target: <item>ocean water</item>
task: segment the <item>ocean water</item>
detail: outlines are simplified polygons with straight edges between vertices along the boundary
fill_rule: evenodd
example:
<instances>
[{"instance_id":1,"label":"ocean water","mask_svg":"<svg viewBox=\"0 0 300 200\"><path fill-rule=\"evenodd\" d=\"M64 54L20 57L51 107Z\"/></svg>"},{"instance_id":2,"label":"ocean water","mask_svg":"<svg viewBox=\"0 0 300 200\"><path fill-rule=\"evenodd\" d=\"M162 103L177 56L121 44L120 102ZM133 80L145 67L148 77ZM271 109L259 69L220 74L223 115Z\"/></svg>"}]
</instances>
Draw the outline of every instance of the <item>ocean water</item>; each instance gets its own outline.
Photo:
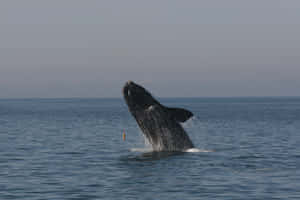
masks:
<instances>
[{"instance_id":1,"label":"ocean water","mask_svg":"<svg viewBox=\"0 0 300 200\"><path fill-rule=\"evenodd\" d=\"M167 106L188 108L196 115L183 125L197 149L190 152L171 154L150 152L142 134L122 99L0 99L0 200L20 199L24 200L105 199L138 199L145 200L150 199L171 200L196 199L206 200L219 199L238 200L269 199L300 199L300 98L168 98L159 100ZM126 141L122 139L122 132L126 132Z\"/></svg>"}]
</instances>

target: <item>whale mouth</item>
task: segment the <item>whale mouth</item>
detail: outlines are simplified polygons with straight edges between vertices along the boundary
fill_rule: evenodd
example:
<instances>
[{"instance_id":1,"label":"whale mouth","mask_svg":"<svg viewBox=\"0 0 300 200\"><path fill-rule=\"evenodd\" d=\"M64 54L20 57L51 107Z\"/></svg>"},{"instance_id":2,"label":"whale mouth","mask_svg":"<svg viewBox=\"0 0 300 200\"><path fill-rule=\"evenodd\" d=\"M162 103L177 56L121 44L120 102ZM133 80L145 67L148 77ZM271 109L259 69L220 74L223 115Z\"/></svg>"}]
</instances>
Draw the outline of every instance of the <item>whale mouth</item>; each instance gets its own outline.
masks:
<instances>
[{"instance_id":1,"label":"whale mouth","mask_svg":"<svg viewBox=\"0 0 300 200\"><path fill-rule=\"evenodd\" d=\"M133 99L132 95L135 87L134 84L135 86L134 82L130 81L129 81L127 82L126 82L123 88L123 95L125 99L127 104L131 106L132 106Z\"/></svg>"},{"instance_id":2,"label":"whale mouth","mask_svg":"<svg viewBox=\"0 0 300 200\"><path fill-rule=\"evenodd\" d=\"M132 81L127 81L124 86L123 89L123 94L125 98L125 99L129 98L129 97L131 93L137 85Z\"/></svg>"}]
</instances>

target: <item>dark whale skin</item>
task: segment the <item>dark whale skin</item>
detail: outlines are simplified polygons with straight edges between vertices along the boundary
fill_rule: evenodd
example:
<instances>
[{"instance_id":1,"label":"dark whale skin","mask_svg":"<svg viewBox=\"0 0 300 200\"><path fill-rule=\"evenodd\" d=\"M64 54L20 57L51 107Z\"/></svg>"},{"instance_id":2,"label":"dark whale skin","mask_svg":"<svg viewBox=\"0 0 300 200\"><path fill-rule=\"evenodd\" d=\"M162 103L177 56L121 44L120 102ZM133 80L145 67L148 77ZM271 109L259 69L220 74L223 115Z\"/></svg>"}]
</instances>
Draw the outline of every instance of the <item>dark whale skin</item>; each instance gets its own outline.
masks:
<instances>
[{"instance_id":1,"label":"dark whale skin","mask_svg":"<svg viewBox=\"0 0 300 200\"><path fill-rule=\"evenodd\" d=\"M184 130L179 122L184 122L194 115L189 111L185 109L177 108L169 108L164 106L157 101L146 89L132 81L128 81L125 85L123 89L123 93L125 101L128 106L130 112L136 120L140 128L152 146L153 151L182 151L195 147L187 134Z\"/></svg>"}]
</instances>

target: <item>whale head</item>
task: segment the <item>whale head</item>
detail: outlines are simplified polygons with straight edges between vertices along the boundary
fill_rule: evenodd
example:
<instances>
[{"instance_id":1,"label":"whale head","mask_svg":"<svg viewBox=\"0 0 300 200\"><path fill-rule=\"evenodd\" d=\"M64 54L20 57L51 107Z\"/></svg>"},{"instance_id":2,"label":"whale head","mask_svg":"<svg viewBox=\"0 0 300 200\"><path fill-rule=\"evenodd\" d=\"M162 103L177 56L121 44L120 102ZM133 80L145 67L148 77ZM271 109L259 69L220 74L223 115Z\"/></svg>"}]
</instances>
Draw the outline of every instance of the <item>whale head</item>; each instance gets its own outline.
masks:
<instances>
[{"instance_id":1,"label":"whale head","mask_svg":"<svg viewBox=\"0 0 300 200\"><path fill-rule=\"evenodd\" d=\"M132 81L127 81L123 89L123 94L126 102L131 112L136 111L142 111L149 108L151 106L157 105L159 104L146 89L141 86L137 84Z\"/></svg>"}]
</instances>

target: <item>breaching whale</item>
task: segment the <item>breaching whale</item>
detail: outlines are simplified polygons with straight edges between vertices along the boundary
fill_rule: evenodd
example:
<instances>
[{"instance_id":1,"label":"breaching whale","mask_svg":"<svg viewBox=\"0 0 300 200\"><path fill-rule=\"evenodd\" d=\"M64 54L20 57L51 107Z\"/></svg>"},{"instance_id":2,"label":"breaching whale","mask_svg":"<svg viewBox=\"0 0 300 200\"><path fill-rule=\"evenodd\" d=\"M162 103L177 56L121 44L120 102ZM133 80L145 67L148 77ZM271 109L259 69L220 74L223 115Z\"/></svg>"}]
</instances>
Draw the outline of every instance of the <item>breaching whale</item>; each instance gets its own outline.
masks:
<instances>
[{"instance_id":1,"label":"breaching whale","mask_svg":"<svg viewBox=\"0 0 300 200\"><path fill-rule=\"evenodd\" d=\"M192 142L180 124L180 122L184 122L193 116L191 112L185 109L179 108L171 108L164 106L157 101L146 89L132 81L128 81L125 85L123 89L123 95L130 112L136 120L140 128L152 146L153 151L181 151L195 147Z\"/></svg>"}]
</instances>

